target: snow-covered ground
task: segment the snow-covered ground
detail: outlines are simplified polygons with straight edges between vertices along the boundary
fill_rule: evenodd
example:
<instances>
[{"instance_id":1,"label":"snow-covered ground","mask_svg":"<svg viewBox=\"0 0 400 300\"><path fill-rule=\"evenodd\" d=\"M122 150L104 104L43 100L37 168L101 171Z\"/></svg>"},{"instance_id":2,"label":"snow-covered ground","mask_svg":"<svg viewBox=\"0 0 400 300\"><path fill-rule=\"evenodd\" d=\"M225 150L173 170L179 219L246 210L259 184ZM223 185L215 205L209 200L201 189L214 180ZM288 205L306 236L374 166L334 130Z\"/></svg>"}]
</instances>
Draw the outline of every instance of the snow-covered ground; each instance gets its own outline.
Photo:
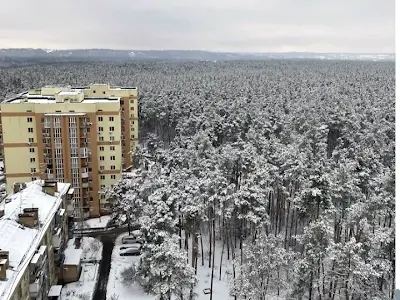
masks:
<instances>
[{"instance_id":1,"label":"snow-covered ground","mask_svg":"<svg viewBox=\"0 0 400 300\"><path fill-rule=\"evenodd\" d=\"M70 283L65 285L62 289L61 295L61 299L76 300L91 300L93 297L94 290L97 280L99 264L97 263L82 263L82 270L80 278L78 282Z\"/></svg>"},{"instance_id":2,"label":"snow-covered ground","mask_svg":"<svg viewBox=\"0 0 400 300\"><path fill-rule=\"evenodd\" d=\"M92 299L98 276L99 263L102 257L102 243L98 240L94 238L88 237L82 237L81 242L80 249L82 249L81 260L82 264L82 272L79 281L77 282L66 284L62 289L62 299L75 300L90 300ZM67 249L74 249L75 247L74 242L75 238L68 241Z\"/></svg>"},{"instance_id":3,"label":"snow-covered ground","mask_svg":"<svg viewBox=\"0 0 400 300\"><path fill-rule=\"evenodd\" d=\"M158 298L154 296L146 294L140 286L135 283L125 286L121 281L121 272L134 263L139 263L140 257L131 256L119 257L119 250L122 245L121 240L122 236L127 235L126 233L118 237L112 255L112 260L107 289L107 299L114 295L120 300L154 300ZM220 259L222 248L222 244L216 242L216 250L214 276L213 299L226 300L233 298L229 296L229 286L232 275L232 262L228 260L225 252L222 263L221 282L219 279L219 273ZM198 260L198 271L197 273L198 283L194 290L199 296L195 299L204 300L209 299L209 294L204 294L203 289L210 288L211 280L211 268L208 268L208 258L207 256L208 240L203 240L204 248L204 266L201 266L201 256Z\"/></svg>"},{"instance_id":4,"label":"snow-covered ground","mask_svg":"<svg viewBox=\"0 0 400 300\"><path fill-rule=\"evenodd\" d=\"M213 293L213 299L234 299L229 296L230 281L233 279L232 275L233 269L232 264L232 260L227 260L226 246L224 248L224 252L222 261L221 276L221 280L219 280L219 271L221 263L222 242L216 241L215 250L215 263L214 270ZM198 282L194 290L197 295L198 295L197 299L202 300L208 300L210 296L209 294L204 294L204 289L211 288L211 276L212 268L209 268L209 260L208 253L209 243L208 236L203 235L204 266L202 266L201 251L200 244L199 247L200 257L198 257L198 263L197 276ZM191 249L191 238L189 241L189 249ZM191 255L189 255L189 261L191 261Z\"/></svg>"},{"instance_id":5,"label":"snow-covered ground","mask_svg":"<svg viewBox=\"0 0 400 300\"><path fill-rule=\"evenodd\" d=\"M103 246L101 242L97 239L90 237L83 237L81 240L81 247L79 247L83 250L81 260L82 258L82 262L92 261L94 260L99 262L102 258L102 248Z\"/></svg>"},{"instance_id":6,"label":"snow-covered ground","mask_svg":"<svg viewBox=\"0 0 400 300\"><path fill-rule=\"evenodd\" d=\"M106 216L102 216L98 218L92 218L84 221L83 227L86 228L105 228L107 225L111 217L112 216L108 215ZM80 223L79 225L76 221L75 226L75 228L79 228Z\"/></svg>"}]
</instances>

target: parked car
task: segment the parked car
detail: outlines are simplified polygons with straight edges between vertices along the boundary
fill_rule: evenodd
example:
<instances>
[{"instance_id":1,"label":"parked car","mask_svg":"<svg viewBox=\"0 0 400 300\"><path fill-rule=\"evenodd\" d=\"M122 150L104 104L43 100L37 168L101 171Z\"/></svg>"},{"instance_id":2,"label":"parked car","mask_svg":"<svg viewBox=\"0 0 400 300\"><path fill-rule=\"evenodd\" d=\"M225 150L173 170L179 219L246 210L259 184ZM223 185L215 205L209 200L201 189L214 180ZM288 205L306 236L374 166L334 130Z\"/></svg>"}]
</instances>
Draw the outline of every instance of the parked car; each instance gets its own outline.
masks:
<instances>
[{"instance_id":1,"label":"parked car","mask_svg":"<svg viewBox=\"0 0 400 300\"><path fill-rule=\"evenodd\" d=\"M123 250L133 248L139 248L137 247L141 248L143 246L139 243L134 243L136 244L128 244L130 245L120 247L120 250Z\"/></svg>"},{"instance_id":2,"label":"parked car","mask_svg":"<svg viewBox=\"0 0 400 300\"><path fill-rule=\"evenodd\" d=\"M122 243L124 244L141 243L143 242L141 238L140 237L141 234L139 230L134 230L130 235L122 237Z\"/></svg>"},{"instance_id":3,"label":"parked car","mask_svg":"<svg viewBox=\"0 0 400 300\"><path fill-rule=\"evenodd\" d=\"M131 246L131 247L121 250L120 251L120 256L137 256L141 254L141 246Z\"/></svg>"}]
</instances>

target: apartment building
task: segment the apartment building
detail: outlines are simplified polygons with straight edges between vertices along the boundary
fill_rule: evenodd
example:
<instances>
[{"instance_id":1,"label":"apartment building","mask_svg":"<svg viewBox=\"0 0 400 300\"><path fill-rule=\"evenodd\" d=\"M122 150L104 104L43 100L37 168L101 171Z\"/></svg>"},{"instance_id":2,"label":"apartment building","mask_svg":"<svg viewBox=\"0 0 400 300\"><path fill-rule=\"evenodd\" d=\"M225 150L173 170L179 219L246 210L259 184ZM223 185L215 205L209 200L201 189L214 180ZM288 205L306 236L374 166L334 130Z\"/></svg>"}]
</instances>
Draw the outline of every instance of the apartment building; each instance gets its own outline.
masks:
<instances>
[{"instance_id":1,"label":"apartment building","mask_svg":"<svg viewBox=\"0 0 400 300\"><path fill-rule=\"evenodd\" d=\"M67 232L68 228L67 205L72 199L72 189L69 183L60 183L40 180L32 182L14 185L15 191L0 203L0 299L5 300L52 299L60 299L61 286L56 284L63 278L63 263L65 259L63 253L67 243Z\"/></svg>"},{"instance_id":2,"label":"apartment building","mask_svg":"<svg viewBox=\"0 0 400 300\"><path fill-rule=\"evenodd\" d=\"M82 218L99 216L107 204L102 191L106 187L111 185L120 179L123 170L130 167L132 163L132 153L138 143L138 111L137 88L115 87L104 84L92 84L87 87L70 87L48 86L38 89L28 91L1 103L0 108L1 120L0 125L4 156L7 191L11 191L14 183L46 178L64 182L70 182L74 190L73 201L75 217Z\"/></svg>"}]
</instances>

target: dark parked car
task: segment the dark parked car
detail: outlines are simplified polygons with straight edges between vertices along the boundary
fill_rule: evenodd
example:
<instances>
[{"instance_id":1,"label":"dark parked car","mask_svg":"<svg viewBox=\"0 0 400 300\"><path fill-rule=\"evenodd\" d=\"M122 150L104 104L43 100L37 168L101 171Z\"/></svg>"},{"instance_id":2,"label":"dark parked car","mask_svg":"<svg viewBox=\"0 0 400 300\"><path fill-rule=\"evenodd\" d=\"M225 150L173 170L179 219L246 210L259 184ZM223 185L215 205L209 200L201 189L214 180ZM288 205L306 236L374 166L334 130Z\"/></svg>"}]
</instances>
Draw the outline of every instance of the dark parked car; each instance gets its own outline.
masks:
<instances>
[{"instance_id":1,"label":"dark parked car","mask_svg":"<svg viewBox=\"0 0 400 300\"><path fill-rule=\"evenodd\" d=\"M139 245L131 245L133 246L126 247L122 247L120 250L120 256L137 256L141 254L141 246ZM125 249L122 249L123 248Z\"/></svg>"}]
</instances>

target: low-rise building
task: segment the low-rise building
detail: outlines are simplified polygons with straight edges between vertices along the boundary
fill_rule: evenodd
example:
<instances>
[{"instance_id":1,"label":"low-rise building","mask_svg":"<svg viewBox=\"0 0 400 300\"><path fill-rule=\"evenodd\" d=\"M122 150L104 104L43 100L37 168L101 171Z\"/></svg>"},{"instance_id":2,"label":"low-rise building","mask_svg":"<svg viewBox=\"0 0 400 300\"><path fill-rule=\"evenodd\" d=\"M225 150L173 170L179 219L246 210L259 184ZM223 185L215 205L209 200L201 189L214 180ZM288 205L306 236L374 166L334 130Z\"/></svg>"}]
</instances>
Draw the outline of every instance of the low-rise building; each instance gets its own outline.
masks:
<instances>
[{"instance_id":1,"label":"low-rise building","mask_svg":"<svg viewBox=\"0 0 400 300\"><path fill-rule=\"evenodd\" d=\"M63 183L38 180L24 184L18 184L14 186L14 192L3 200L0 204L0 299L4 300L47 299L58 299L61 290L57 283L62 280L63 272L64 250L67 243L68 229L67 204L72 198L70 183Z\"/></svg>"}]
</instances>

